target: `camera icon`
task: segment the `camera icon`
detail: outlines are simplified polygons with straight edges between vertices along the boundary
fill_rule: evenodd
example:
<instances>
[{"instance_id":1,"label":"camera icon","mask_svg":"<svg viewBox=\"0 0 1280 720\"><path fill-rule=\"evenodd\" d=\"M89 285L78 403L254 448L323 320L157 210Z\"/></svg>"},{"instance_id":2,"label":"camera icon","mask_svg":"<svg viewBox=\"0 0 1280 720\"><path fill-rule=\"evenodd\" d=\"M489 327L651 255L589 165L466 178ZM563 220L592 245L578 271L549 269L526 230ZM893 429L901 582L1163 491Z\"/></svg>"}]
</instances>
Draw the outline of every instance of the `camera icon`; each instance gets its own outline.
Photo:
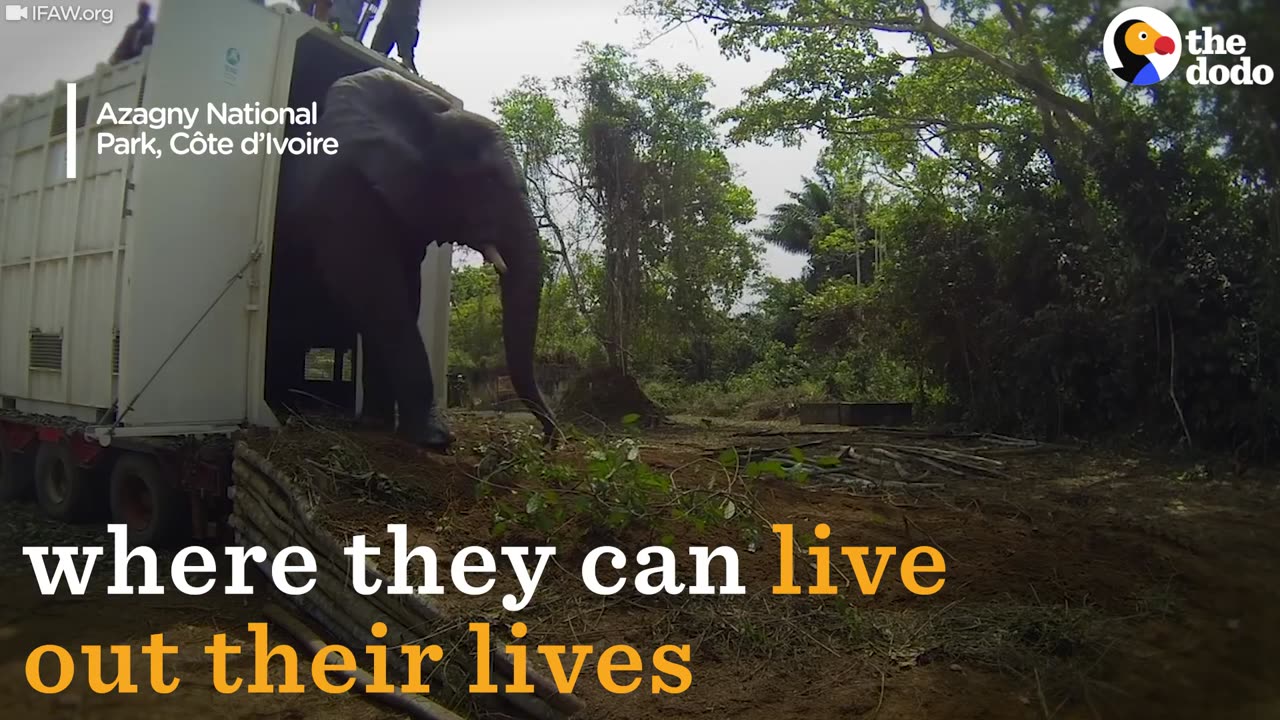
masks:
<instances>
[{"instance_id":1,"label":"camera icon","mask_svg":"<svg viewBox=\"0 0 1280 720\"><path fill-rule=\"evenodd\" d=\"M15 5L6 5L4 14L6 21L16 21L29 19L29 9L27 6Z\"/></svg>"}]
</instances>

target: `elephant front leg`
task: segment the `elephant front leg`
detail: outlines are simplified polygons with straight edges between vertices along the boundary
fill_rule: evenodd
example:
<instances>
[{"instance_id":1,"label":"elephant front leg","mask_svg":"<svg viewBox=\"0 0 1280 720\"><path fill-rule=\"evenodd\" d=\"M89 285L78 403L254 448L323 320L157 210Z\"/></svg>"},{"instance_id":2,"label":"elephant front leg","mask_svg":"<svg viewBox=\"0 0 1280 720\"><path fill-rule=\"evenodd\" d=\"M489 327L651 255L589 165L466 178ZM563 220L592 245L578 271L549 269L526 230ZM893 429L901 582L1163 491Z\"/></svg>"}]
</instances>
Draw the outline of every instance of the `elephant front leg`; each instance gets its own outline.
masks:
<instances>
[{"instance_id":1,"label":"elephant front leg","mask_svg":"<svg viewBox=\"0 0 1280 720\"><path fill-rule=\"evenodd\" d=\"M363 392L363 399L360 417L363 422L373 427L390 431L395 429L395 398L384 360L372 347L366 338L362 343L361 376Z\"/></svg>"},{"instance_id":2,"label":"elephant front leg","mask_svg":"<svg viewBox=\"0 0 1280 720\"><path fill-rule=\"evenodd\" d=\"M346 262L333 265L331 289L355 320L361 334L364 359L362 374L365 390L364 417L379 420L387 427L391 427L394 407L399 416L398 434L413 443L435 450L445 450L455 439L435 406L430 362L417 323L416 306L407 301L420 287L408 278L403 268L403 259L394 254L374 251L354 251L344 248L336 254Z\"/></svg>"},{"instance_id":3,"label":"elephant front leg","mask_svg":"<svg viewBox=\"0 0 1280 720\"><path fill-rule=\"evenodd\" d=\"M413 377L421 377L425 382L426 401L417 396L398 400L402 432L409 436L426 435L449 446L455 440L436 403L430 359L425 347L419 326L422 290L422 256L409 252L402 257L403 276L402 296L405 310L411 320L412 330L404 330L403 345L413 347L411 364Z\"/></svg>"},{"instance_id":4,"label":"elephant front leg","mask_svg":"<svg viewBox=\"0 0 1280 720\"><path fill-rule=\"evenodd\" d=\"M404 234L388 218L368 189L356 184L348 188L351 192L347 206L322 208L315 221L316 265L329 295L361 335L363 363L361 370L365 393L364 416L378 418L389 424L393 400L399 415L398 434L412 443L435 450L446 450L454 439L435 407L430 361L417 324L417 305L410 301L421 293L410 269L418 272L421 265L408 259L395 239Z\"/></svg>"},{"instance_id":5,"label":"elephant front leg","mask_svg":"<svg viewBox=\"0 0 1280 720\"><path fill-rule=\"evenodd\" d=\"M385 370L399 413L398 433L409 441L427 448L441 450L447 449L455 439L435 405L429 358L415 322L387 322L384 317L381 322L374 323L367 336L375 354L384 361Z\"/></svg>"}]
</instances>

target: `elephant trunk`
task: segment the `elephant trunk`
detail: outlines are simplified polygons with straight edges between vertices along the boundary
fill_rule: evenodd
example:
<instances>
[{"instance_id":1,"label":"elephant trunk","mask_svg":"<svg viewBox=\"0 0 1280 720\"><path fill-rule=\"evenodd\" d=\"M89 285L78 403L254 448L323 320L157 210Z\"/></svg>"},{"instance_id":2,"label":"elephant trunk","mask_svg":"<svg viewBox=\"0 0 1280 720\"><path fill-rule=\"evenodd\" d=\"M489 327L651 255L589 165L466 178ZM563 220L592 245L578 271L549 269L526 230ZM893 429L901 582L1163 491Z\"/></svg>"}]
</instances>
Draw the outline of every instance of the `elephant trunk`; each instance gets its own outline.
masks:
<instances>
[{"instance_id":1,"label":"elephant trunk","mask_svg":"<svg viewBox=\"0 0 1280 720\"><path fill-rule=\"evenodd\" d=\"M503 254L508 270L500 275L503 333L508 373L516 393L540 422L547 440L552 440L556 434L555 418L538 386L535 374L535 355L543 274L542 250L537 231L530 218L529 236L507 246Z\"/></svg>"}]
</instances>

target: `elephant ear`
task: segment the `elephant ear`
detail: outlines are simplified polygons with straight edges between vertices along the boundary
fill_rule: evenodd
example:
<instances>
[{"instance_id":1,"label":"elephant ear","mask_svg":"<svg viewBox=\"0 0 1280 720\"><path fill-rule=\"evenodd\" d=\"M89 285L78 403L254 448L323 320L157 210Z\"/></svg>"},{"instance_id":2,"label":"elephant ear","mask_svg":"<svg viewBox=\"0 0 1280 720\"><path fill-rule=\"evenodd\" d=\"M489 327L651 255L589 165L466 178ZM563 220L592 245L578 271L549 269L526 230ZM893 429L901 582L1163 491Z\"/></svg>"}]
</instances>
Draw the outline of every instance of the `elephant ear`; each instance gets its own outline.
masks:
<instances>
[{"instance_id":1,"label":"elephant ear","mask_svg":"<svg viewBox=\"0 0 1280 720\"><path fill-rule=\"evenodd\" d=\"M424 200L435 186L430 170L437 161L431 148L438 146L442 117L455 110L456 105L446 98L389 70L379 68L342 78L333 84L326 97L324 114L318 126L318 136L335 138L339 145L337 158L340 164L357 170L399 217L411 227L420 227L428 221Z\"/></svg>"}]
</instances>

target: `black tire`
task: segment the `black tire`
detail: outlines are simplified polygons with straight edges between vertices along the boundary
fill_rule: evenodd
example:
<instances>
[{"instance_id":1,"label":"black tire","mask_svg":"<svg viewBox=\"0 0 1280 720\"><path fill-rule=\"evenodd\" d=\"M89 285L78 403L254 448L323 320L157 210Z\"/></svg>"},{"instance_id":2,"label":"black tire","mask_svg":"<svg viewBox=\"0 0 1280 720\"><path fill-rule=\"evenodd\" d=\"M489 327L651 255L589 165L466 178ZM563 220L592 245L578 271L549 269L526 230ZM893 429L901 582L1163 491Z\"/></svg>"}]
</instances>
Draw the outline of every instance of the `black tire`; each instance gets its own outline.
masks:
<instances>
[{"instance_id":1,"label":"black tire","mask_svg":"<svg viewBox=\"0 0 1280 720\"><path fill-rule=\"evenodd\" d=\"M110 503L112 522L127 524L130 546L166 547L180 544L190 538L191 510L189 498L172 479L166 478L159 464L153 457L138 453L127 453L117 460L110 477Z\"/></svg>"},{"instance_id":2,"label":"black tire","mask_svg":"<svg viewBox=\"0 0 1280 720\"><path fill-rule=\"evenodd\" d=\"M35 493L38 505L47 516L53 519L70 523L82 523L98 519L105 514L106 498L105 485L93 470L80 467L69 447L62 443L41 443L35 455L34 472Z\"/></svg>"},{"instance_id":3,"label":"black tire","mask_svg":"<svg viewBox=\"0 0 1280 720\"><path fill-rule=\"evenodd\" d=\"M0 428L0 502L11 502L29 499L34 491L33 460L30 454L19 452L13 448L6 433Z\"/></svg>"}]
</instances>

